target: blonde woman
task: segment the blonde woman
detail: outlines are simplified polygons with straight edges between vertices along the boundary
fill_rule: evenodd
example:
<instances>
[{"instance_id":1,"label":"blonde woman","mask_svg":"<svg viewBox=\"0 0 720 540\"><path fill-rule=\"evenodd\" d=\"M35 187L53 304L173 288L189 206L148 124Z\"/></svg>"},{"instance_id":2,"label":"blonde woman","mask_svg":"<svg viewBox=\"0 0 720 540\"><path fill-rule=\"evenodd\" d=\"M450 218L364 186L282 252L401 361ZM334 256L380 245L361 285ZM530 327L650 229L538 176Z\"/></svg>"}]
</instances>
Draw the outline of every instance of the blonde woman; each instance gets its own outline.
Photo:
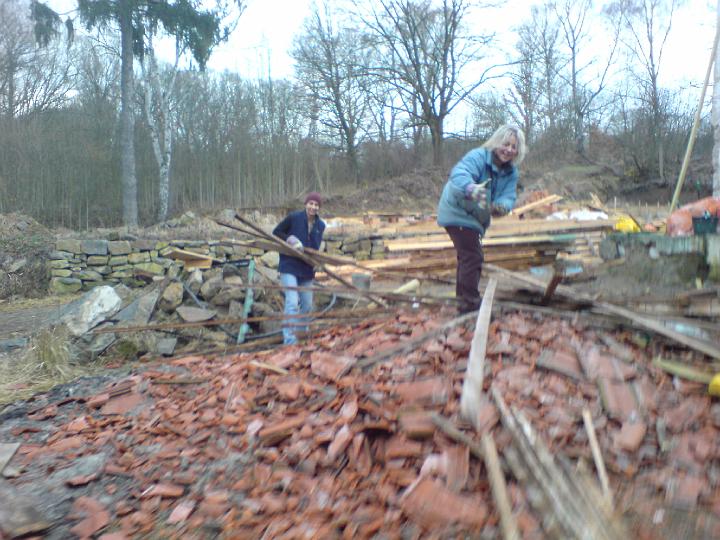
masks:
<instances>
[{"instance_id":1,"label":"blonde woman","mask_svg":"<svg viewBox=\"0 0 720 540\"><path fill-rule=\"evenodd\" d=\"M524 134L517 126L505 125L496 130L482 146L467 153L453 168L441 195L438 208L438 224L446 229L453 243L457 255L456 296L459 300L458 312L465 313L479 309L481 300L478 288L483 264L483 254L480 242L491 222L491 216L503 216L513 209L517 196L518 166L525 157L526 149Z\"/></svg>"}]
</instances>

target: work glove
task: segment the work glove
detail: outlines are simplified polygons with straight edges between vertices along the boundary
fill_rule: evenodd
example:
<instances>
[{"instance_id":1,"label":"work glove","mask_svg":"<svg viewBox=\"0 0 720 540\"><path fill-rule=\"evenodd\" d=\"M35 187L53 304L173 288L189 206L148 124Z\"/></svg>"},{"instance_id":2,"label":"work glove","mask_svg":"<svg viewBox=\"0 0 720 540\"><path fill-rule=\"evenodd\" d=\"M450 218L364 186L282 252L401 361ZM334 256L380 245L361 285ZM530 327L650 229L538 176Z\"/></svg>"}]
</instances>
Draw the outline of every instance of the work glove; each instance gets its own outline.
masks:
<instances>
[{"instance_id":1,"label":"work glove","mask_svg":"<svg viewBox=\"0 0 720 540\"><path fill-rule=\"evenodd\" d=\"M300 252L303 252L303 245L301 241L295 236L291 235L287 238L286 242L294 249Z\"/></svg>"},{"instance_id":2,"label":"work glove","mask_svg":"<svg viewBox=\"0 0 720 540\"><path fill-rule=\"evenodd\" d=\"M473 200L481 206L485 206L487 199L487 191L484 185L477 184L471 183L466 187L465 192L467 198Z\"/></svg>"},{"instance_id":3,"label":"work glove","mask_svg":"<svg viewBox=\"0 0 720 540\"><path fill-rule=\"evenodd\" d=\"M496 204L491 205L491 215L495 217L500 217L505 215L508 214L508 211L504 206Z\"/></svg>"}]
</instances>

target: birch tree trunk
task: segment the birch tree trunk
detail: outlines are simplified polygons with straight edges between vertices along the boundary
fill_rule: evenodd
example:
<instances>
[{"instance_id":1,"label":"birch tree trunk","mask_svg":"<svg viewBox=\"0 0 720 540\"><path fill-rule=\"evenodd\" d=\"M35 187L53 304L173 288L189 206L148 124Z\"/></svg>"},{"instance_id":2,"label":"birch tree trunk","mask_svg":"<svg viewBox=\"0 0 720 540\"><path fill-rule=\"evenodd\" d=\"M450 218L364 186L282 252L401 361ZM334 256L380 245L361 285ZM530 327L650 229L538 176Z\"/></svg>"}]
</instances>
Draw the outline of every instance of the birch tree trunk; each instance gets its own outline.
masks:
<instances>
[{"instance_id":1,"label":"birch tree trunk","mask_svg":"<svg viewBox=\"0 0 720 540\"><path fill-rule=\"evenodd\" d=\"M157 219L161 222L166 220L168 216L170 188L170 172L172 152L172 128L170 120L170 93L174 87L179 57L177 53L171 79L164 91L161 83L152 38L149 38L145 61L141 64L143 75L143 89L145 118L150 131L154 155L159 169L158 182L158 206Z\"/></svg>"}]
</instances>

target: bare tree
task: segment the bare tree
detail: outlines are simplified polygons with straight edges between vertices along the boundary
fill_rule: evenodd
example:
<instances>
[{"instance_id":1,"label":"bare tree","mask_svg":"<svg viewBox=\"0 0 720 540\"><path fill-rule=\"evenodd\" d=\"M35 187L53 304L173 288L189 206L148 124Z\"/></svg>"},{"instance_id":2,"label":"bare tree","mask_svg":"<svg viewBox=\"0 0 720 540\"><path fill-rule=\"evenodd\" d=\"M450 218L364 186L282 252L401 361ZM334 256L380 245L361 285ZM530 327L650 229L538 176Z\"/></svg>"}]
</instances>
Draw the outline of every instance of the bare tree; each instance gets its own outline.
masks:
<instances>
[{"instance_id":1,"label":"bare tree","mask_svg":"<svg viewBox=\"0 0 720 540\"><path fill-rule=\"evenodd\" d=\"M532 143L534 139L536 126L539 121L543 85L542 76L542 57L537 43L538 37L531 25L527 24L520 27L518 33L518 41L516 45L517 59L514 63L514 69L510 76L512 82L512 86L506 95L506 101L509 106L509 112L515 122L523 128L528 143Z\"/></svg>"},{"instance_id":2,"label":"bare tree","mask_svg":"<svg viewBox=\"0 0 720 540\"><path fill-rule=\"evenodd\" d=\"M68 101L74 77L71 61L65 49L57 48L38 50L35 46L31 21L23 14L28 10L18 10L18 4L13 0L0 0L0 113L11 118L38 112L61 106Z\"/></svg>"},{"instance_id":3,"label":"bare tree","mask_svg":"<svg viewBox=\"0 0 720 540\"><path fill-rule=\"evenodd\" d=\"M462 24L469 5L466 0L442 0L436 8L431 0L379 0L377 7L362 20L385 52L385 63L373 67L374 74L393 86L401 97L404 110L414 124L427 126L430 132L433 150L433 163L440 166L443 156L444 122L448 115L476 89L488 79L489 69L482 71L468 84L463 84L463 77L468 78L466 67L482 59L481 48L489 42L491 36L477 34L472 38L465 32Z\"/></svg>"},{"instance_id":4,"label":"bare tree","mask_svg":"<svg viewBox=\"0 0 720 540\"><path fill-rule=\"evenodd\" d=\"M629 76L637 85L641 106L648 114L649 143L656 154L658 171L661 181L665 184L665 147L664 143L665 121L665 110L662 102L659 78L663 54L672 25L673 15L679 4L679 0L622 0L609 5L608 10L610 16L621 18L625 32L623 42L631 57L641 70L629 69Z\"/></svg>"},{"instance_id":5,"label":"bare tree","mask_svg":"<svg viewBox=\"0 0 720 540\"><path fill-rule=\"evenodd\" d=\"M619 23L615 20L609 38L609 49L604 56L604 61L598 62L597 49L593 49L588 60L585 53L592 37L590 28L593 4L593 0L562 0L553 6L567 51L568 66L560 75L570 87L573 122L572 126L576 149L579 154L584 155L585 150L586 130L589 116L593 113L596 99L607 87L610 69L614 62L619 41ZM599 31L593 28L593 33Z\"/></svg>"},{"instance_id":6,"label":"bare tree","mask_svg":"<svg viewBox=\"0 0 720 540\"><path fill-rule=\"evenodd\" d=\"M297 77L310 95L310 100L316 108L318 121L339 138L340 148L346 156L352 177L357 181L359 177L358 148L367 122L366 113L368 108L366 87L367 75L361 37L356 29L345 28L336 30L333 25L331 13L326 3L322 15L316 6L305 22L302 33L296 37L292 54L296 61Z\"/></svg>"}]
</instances>

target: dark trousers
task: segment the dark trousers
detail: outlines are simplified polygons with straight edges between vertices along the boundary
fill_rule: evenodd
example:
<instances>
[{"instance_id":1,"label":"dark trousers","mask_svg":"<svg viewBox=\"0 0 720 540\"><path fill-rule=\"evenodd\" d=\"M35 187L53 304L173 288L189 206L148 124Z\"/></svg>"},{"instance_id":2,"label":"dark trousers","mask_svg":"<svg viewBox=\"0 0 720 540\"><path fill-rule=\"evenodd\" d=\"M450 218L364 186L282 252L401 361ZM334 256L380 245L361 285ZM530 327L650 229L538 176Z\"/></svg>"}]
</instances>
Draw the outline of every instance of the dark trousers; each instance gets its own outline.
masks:
<instances>
[{"instance_id":1,"label":"dark trousers","mask_svg":"<svg viewBox=\"0 0 720 540\"><path fill-rule=\"evenodd\" d=\"M479 290L479 283L481 275L483 260L483 253L481 245L479 232L463 227L449 226L445 228L449 235L456 251L457 260L456 283L456 296L459 300L459 312L464 313L479 309L481 301Z\"/></svg>"}]
</instances>

